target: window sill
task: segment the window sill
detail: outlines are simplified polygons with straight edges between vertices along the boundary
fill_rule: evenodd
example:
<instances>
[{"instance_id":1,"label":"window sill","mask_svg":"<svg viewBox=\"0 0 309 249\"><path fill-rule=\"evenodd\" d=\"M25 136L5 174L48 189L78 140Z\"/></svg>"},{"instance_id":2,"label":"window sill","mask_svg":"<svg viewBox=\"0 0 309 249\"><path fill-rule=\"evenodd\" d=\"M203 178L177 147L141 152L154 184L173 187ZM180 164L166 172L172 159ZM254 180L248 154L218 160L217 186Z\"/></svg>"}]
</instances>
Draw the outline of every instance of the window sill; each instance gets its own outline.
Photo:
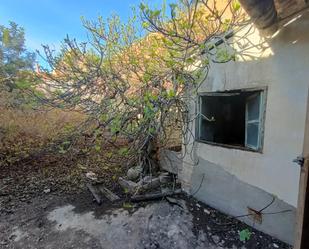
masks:
<instances>
[{"instance_id":1,"label":"window sill","mask_svg":"<svg viewBox=\"0 0 309 249\"><path fill-rule=\"evenodd\" d=\"M199 143L205 144L213 146L226 148L229 149L235 149L245 151L257 153L263 154L262 149L257 150L242 146L233 145L217 143L213 142L206 141L204 140L196 139L195 141Z\"/></svg>"}]
</instances>

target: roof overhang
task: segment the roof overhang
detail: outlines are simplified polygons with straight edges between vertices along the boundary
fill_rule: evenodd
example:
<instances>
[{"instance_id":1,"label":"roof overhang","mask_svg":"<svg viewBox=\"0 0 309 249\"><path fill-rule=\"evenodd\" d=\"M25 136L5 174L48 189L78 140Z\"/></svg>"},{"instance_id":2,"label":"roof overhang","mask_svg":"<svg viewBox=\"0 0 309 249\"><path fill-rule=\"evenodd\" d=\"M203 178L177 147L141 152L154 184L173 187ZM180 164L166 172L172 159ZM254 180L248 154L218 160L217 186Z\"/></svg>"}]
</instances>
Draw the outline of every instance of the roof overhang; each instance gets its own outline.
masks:
<instances>
[{"instance_id":1,"label":"roof overhang","mask_svg":"<svg viewBox=\"0 0 309 249\"><path fill-rule=\"evenodd\" d=\"M289 21L289 18L294 16L294 15L307 8L309 0L239 0L241 4L247 13L255 24L259 29L266 30L272 27L277 26L284 21Z\"/></svg>"}]
</instances>

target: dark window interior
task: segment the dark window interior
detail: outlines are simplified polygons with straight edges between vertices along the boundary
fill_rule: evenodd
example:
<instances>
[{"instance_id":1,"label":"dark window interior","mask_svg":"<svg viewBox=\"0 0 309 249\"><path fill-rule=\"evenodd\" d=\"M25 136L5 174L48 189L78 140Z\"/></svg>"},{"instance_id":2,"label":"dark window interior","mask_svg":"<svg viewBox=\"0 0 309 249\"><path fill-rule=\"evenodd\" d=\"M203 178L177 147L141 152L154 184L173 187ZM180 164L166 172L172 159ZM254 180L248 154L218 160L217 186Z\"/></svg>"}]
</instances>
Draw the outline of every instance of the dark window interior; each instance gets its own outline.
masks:
<instances>
[{"instance_id":1,"label":"dark window interior","mask_svg":"<svg viewBox=\"0 0 309 249\"><path fill-rule=\"evenodd\" d=\"M201 114L199 120L199 140L221 144L240 146L245 147L246 133L246 111L248 100L251 97L262 91L257 91L243 92L239 91L237 92L229 92L215 93L204 96L200 96L200 110ZM252 115L249 112L248 115Z\"/></svg>"}]
</instances>

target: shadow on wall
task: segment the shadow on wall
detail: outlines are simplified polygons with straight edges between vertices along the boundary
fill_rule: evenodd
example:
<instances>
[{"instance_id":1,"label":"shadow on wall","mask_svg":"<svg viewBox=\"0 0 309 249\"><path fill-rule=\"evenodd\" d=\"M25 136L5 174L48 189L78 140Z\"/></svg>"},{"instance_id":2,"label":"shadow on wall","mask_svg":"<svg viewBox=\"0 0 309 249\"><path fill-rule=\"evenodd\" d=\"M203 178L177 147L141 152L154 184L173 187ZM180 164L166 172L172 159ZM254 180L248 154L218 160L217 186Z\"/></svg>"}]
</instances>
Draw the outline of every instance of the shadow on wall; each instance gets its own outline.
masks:
<instances>
[{"instance_id":1,"label":"shadow on wall","mask_svg":"<svg viewBox=\"0 0 309 249\"><path fill-rule=\"evenodd\" d=\"M258 31L254 25L250 25L243 27L236 31L232 41L233 46L237 52L237 61L241 61L246 62L259 60L273 56L278 52L284 48L289 49L293 49L296 45L300 46L303 44L309 44L309 35L308 31L309 21L309 10L307 10L302 13L296 16L281 26L276 32L271 35L263 35L263 33Z\"/></svg>"}]
</instances>

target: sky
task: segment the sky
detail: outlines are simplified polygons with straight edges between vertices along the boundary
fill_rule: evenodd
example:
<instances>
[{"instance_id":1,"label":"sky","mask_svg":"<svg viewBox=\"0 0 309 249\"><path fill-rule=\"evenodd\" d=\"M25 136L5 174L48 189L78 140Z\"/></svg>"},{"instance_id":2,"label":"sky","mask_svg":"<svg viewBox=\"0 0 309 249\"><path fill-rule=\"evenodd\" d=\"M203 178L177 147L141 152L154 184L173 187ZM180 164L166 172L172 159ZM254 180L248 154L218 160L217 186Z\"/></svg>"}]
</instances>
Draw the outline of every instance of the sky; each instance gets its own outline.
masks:
<instances>
[{"instance_id":1,"label":"sky","mask_svg":"<svg viewBox=\"0 0 309 249\"><path fill-rule=\"evenodd\" d=\"M25 29L26 39L26 45L28 49L34 51L38 49L41 50L41 44L47 44L56 49L59 48L60 41L64 39L68 33L69 37L76 38L79 40L85 40L86 36L81 23L81 16L84 16L86 19L95 20L100 14L104 19L115 13L119 15L122 21L126 21L130 15L132 6L138 6L141 0L0 0L0 25L7 25L9 21L14 21ZM148 2L155 6L160 6L163 0L149 0ZM167 2L172 2L168 0Z\"/></svg>"}]
</instances>

